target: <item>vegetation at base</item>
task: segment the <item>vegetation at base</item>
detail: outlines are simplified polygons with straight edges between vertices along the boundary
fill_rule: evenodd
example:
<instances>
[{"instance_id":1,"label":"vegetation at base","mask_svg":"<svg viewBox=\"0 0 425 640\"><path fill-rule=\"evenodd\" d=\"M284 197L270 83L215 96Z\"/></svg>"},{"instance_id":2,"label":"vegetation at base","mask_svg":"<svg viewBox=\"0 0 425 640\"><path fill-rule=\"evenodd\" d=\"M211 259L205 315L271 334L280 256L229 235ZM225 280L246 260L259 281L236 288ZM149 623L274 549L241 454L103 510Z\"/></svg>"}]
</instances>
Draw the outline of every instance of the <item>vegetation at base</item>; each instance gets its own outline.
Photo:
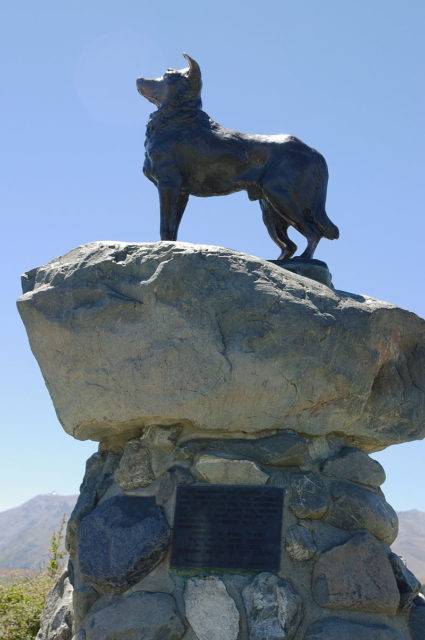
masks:
<instances>
[{"instance_id":1,"label":"vegetation at base","mask_svg":"<svg viewBox=\"0 0 425 640\"><path fill-rule=\"evenodd\" d=\"M50 541L49 550L49 559L45 570L48 576L51 580L56 581L63 568L63 560L66 554L62 549L63 545L64 532L66 523L66 515L64 515L60 523L58 530L53 532Z\"/></svg>"},{"instance_id":2,"label":"vegetation at base","mask_svg":"<svg viewBox=\"0 0 425 640\"><path fill-rule=\"evenodd\" d=\"M57 531L53 533L50 542L48 563L43 570L32 575L26 575L21 572L9 575L0 585L0 640L33 640L39 629L41 615L47 595L57 580L63 568L63 560L65 553L61 550L64 534L65 520L64 516Z\"/></svg>"}]
</instances>

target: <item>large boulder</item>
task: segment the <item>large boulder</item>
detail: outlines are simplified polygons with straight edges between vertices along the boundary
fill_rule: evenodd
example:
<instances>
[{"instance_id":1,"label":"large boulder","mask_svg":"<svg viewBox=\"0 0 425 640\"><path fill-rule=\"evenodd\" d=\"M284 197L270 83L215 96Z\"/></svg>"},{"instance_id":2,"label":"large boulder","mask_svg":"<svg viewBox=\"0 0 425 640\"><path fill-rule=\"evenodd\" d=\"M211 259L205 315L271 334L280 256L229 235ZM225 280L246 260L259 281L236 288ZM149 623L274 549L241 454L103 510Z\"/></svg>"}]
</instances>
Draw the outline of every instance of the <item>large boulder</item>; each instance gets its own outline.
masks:
<instances>
[{"instance_id":1,"label":"large boulder","mask_svg":"<svg viewBox=\"0 0 425 640\"><path fill-rule=\"evenodd\" d=\"M66 431L78 439L103 440L115 436L136 437L146 425L184 424L206 432L252 433L288 429L314 436L337 432L350 437L352 443L369 452L396 443L421 438L425 435L425 322L412 313L369 297L339 292L258 258L217 247L168 242L148 243L96 242L82 246L23 276L24 294L19 301L19 309L60 420Z\"/></svg>"}]
</instances>

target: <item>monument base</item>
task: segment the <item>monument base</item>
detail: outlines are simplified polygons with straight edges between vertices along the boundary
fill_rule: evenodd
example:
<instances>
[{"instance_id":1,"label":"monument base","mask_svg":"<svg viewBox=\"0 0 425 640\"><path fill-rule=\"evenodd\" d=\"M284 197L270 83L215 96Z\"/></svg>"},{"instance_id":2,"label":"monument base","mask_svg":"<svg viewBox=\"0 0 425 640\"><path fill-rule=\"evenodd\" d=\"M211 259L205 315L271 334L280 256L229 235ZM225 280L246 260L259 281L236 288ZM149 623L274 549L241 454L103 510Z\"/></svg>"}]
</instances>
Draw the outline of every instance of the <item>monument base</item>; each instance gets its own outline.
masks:
<instances>
[{"instance_id":1,"label":"monument base","mask_svg":"<svg viewBox=\"0 0 425 640\"><path fill-rule=\"evenodd\" d=\"M381 465L340 437L306 438L290 430L259 438L198 437L182 425L147 428L141 436L100 451L89 459L78 502L68 524L67 545L70 554L69 581L72 586L72 607L67 590L68 622L72 617L74 640L110 640L142 637L147 640L332 640L410 640L408 614L421 585L389 547L397 535L397 517L378 488L386 477ZM54 640L54 630L46 627L37 640ZM67 610L58 603L54 610Z\"/></svg>"},{"instance_id":2,"label":"monument base","mask_svg":"<svg viewBox=\"0 0 425 640\"><path fill-rule=\"evenodd\" d=\"M325 285L333 289L332 276L326 263L320 260L314 259L305 259L300 257L297 257L286 260L267 260L270 262L287 270L302 276L309 278Z\"/></svg>"},{"instance_id":3,"label":"monument base","mask_svg":"<svg viewBox=\"0 0 425 640\"><path fill-rule=\"evenodd\" d=\"M279 266L222 248L170 242L132 244L105 242L88 244L24 275L20 311L62 425L73 437L100 441L99 452L89 459L80 495L67 527L68 571L49 598L38 640L300 640L425 640L418 631L424 618L419 583L390 547L397 534L397 517L379 489L385 478L384 470L367 453L424 436L425 392L425 325L421 319L388 303L332 290L330 278L325 285L289 273L288 267L311 278L326 271L324 263L296 259Z\"/></svg>"}]
</instances>

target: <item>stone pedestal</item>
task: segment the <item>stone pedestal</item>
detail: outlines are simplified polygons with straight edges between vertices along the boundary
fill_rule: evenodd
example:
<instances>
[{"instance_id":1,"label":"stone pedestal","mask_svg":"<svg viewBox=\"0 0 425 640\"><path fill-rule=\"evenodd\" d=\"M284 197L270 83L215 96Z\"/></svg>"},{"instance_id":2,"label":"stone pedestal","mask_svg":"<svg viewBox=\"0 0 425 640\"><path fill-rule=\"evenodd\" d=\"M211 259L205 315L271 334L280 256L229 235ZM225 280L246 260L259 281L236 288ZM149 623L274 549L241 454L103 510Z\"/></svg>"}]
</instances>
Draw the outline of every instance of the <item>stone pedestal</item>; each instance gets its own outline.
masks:
<instances>
[{"instance_id":1,"label":"stone pedestal","mask_svg":"<svg viewBox=\"0 0 425 640\"><path fill-rule=\"evenodd\" d=\"M421 640L417 630L422 611L418 581L389 548L397 534L397 517L380 490L385 472L368 454L390 444L421 438L425 433L425 323L411 313L371 298L340 292L256 258L219 248L178 243L91 243L25 275L19 309L63 428L76 438L99 440L99 452L89 459L80 495L68 525L69 569L61 584L72 590L72 606L62 608L74 626L62 624L62 640L177 640ZM175 496L204 496L206 487L224 498L225 507L191 520L190 510L179 514ZM46 613L39 640L56 640L55 625ZM59 611L64 588L50 605L49 611ZM221 519L222 540L217 539L215 523L211 518ZM247 549L251 558L243 563L240 548Z\"/></svg>"},{"instance_id":2,"label":"stone pedestal","mask_svg":"<svg viewBox=\"0 0 425 640\"><path fill-rule=\"evenodd\" d=\"M327 264L325 262L315 259L304 259L300 257L296 257L288 260L270 260L270 262L298 275L309 278L333 288L332 277Z\"/></svg>"}]
</instances>

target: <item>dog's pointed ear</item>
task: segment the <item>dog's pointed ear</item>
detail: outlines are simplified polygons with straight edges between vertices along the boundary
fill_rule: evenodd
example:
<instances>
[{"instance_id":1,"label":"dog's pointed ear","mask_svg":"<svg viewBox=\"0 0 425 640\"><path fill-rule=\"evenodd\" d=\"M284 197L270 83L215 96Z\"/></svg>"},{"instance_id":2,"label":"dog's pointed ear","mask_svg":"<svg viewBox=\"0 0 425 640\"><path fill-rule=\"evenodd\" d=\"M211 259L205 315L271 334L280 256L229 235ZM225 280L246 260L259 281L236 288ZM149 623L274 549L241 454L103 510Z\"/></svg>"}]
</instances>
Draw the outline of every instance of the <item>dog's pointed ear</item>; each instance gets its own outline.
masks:
<instances>
[{"instance_id":1,"label":"dog's pointed ear","mask_svg":"<svg viewBox=\"0 0 425 640\"><path fill-rule=\"evenodd\" d=\"M198 63L186 53L183 53L183 55L189 64L189 68L187 76L190 81L192 87L198 94L201 90L202 86L202 82L201 71Z\"/></svg>"}]
</instances>

